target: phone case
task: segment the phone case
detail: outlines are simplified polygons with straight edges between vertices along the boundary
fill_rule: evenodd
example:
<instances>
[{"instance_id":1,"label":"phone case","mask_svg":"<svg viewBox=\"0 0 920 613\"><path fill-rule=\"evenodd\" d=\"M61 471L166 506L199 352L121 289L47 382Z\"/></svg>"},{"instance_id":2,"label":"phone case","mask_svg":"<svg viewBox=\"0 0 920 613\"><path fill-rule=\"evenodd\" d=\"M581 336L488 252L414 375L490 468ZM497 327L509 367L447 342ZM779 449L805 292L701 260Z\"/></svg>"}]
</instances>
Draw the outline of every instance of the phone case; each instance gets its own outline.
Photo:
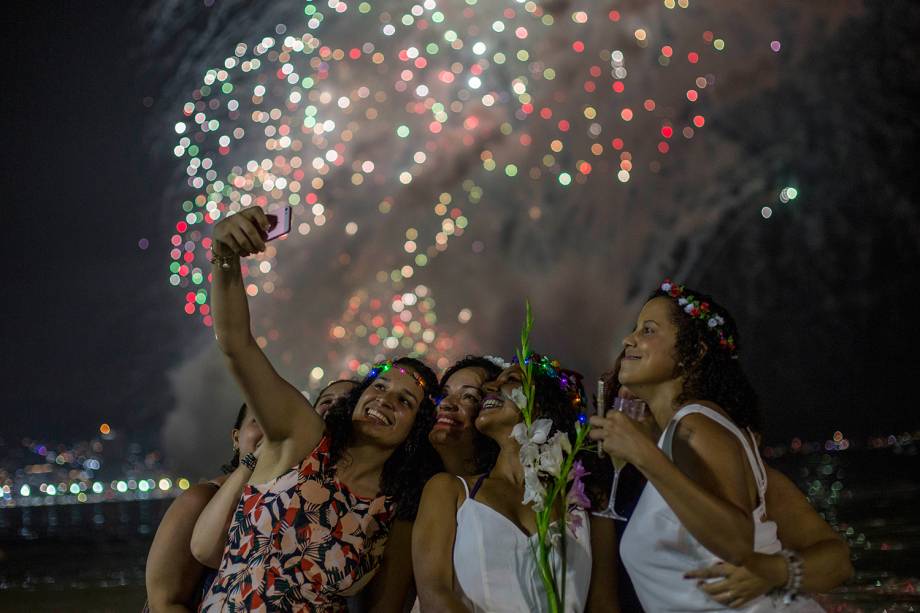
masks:
<instances>
[{"instance_id":1,"label":"phone case","mask_svg":"<svg viewBox=\"0 0 920 613\"><path fill-rule=\"evenodd\" d=\"M271 224L265 240L270 241L289 233L291 229L292 208L288 206L282 210L280 215L267 215Z\"/></svg>"}]
</instances>

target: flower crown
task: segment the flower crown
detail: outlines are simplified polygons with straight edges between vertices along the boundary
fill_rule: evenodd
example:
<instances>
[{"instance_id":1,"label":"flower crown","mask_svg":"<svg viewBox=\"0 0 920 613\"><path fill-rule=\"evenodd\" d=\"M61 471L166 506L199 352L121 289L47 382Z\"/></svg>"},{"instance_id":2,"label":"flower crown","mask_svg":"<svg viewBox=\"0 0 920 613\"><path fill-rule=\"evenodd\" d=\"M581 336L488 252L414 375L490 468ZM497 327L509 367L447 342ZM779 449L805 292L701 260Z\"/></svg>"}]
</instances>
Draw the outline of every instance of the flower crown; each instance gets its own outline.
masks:
<instances>
[{"instance_id":1,"label":"flower crown","mask_svg":"<svg viewBox=\"0 0 920 613\"><path fill-rule=\"evenodd\" d=\"M582 378L581 374L575 371L562 368L559 362L547 356L542 356L532 351L525 359L525 365L532 362L537 370L544 375L556 380L561 390L569 396L572 406L579 414L583 412L584 406L584 399L579 385ZM511 359L513 364L519 364L517 356Z\"/></svg>"},{"instance_id":2,"label":"flower crown","mask_svg":"<svg viewBox=\"0 0 920 613\"><path fill-rule=\"evenodd\" d=\"M418 386L427 397L429 393L426 387L426 382L418 373L413 370L394 363L390 358L385 361L375 364L370 370L365 378L365 382L371 381L380 375L394 368L401 373L412 377Z\"/></svg>"},{"instance_id":3,"label":"flower crown","mask_svg":"<svg viewBox=\"0 0 920 613\"><path fill-rule=\"evenodd\" d=\"M702 301L692 295L685 293L685 286L674 283L670 279L666 279L660 286L661 291L676 299L678 304L691 318L705 321L709 330L714 332L718 337L720 346L728 351L733 359L737 359L735 339L730 335L726 335L724 328L725 320L723 316L713 311L708 302Z\"/></svg>"}]
</instances>

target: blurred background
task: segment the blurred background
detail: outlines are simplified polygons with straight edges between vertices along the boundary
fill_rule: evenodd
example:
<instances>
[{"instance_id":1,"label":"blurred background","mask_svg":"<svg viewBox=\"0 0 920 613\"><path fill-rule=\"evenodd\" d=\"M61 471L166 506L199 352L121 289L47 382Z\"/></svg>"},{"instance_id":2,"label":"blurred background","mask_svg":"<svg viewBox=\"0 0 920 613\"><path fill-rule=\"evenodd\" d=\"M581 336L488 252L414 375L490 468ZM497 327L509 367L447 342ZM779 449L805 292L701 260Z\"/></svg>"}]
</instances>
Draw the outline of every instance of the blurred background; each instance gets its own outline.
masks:
<instances>
[{"instance_id":1,"label":"blurred background","mask_svg":"<svg viewBox=\"0 0 920 613\"><path fill-rule=\"evenodd\" d=\"M510 356L528 297L536 313L535 347L593 378L610 367L645 298L666 276L711 293L740 320L742 359L763 399L765 458L795 479L820 511L851 543L858 576L824 601L832 611L910 611L920 607L918 422L909 384L917 370L917 264L920 254L920 189L915 178L920 8L910 0L731 2L727 0L517 1L452 0L290 3L166 0L130 7L109 3L14 6L4 92L4 259L7 263L0 455L0 610L138 610L143 602L143 564L149 542L170 499L199 479L214 476L230 454L230 429L240 398L215 348L208 305L210 225L246 206L294 207L293 233L247 264L246 276L256 338L282 374L308 394L337 377L359 377L382 356L414 353L439 370L468 352Z\"/></svg>"}]
</instances>

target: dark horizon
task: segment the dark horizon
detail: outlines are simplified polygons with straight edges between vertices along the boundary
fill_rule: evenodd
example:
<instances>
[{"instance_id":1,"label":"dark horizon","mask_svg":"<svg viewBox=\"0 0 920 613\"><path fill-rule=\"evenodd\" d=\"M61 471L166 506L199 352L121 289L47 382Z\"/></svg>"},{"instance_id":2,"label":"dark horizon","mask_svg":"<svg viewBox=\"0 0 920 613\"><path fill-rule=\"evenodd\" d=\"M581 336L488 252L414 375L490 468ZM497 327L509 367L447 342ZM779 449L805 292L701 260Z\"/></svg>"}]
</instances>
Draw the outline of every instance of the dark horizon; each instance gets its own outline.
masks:
<instances>
[{"instance_id":1,"label":"dark horizon","mask_svg":"<svg viewBox=\"0 0 920 613\"><path fill-rule=\"evenodd\" d=\"M920 299L914 268L920 259L920 194L913 178L913 151L920 139L920 124L912 111L920 92L915 62L920 58L920 10L908 1L872 2L843 19L819 45L808 46L791 16L778 27L787 28L788 56L779 54L778 80L753 89L721 90L697 153L737 157L737 175L725 176L724 198L744 191L755 169L768 186L796 185L800 197L763 219L757 190L749 205L733 208L699 230L699 242L668 244L662 267L687 283L714 295L734 312L742 330L744 363L763 401L767 443L799 436L827 438L838 429L854 440L920 428L920 420L901 407L914 373L920 329L914 322ZM10 60L14 75L3 104L9 169L4 196L13 219L4 245L10 280L3 320L6 351L2 405L7 417L0 438L8 446L25 437L68 441L89 438L104 421L157 448L165 418L177 405L175 371L211 342L209 330L182 313L183 296L168 284L169 242L179 202L169 200L182 169L162 135L171 130L182 108L162 93L175 85L144 39L149 17L108 4L91 9L54 3L40 12L15 4L10 22L16 25ZM608 355L631 320L629 310L654 288L658 267L616 280L616 254L608 253L610 307L605 311L605 289L576 284L581 256L606 247L592 238L564 243L571 228L561 227L559 243L580 245L576 255L559 254L571 294L550 294L526 282L539 276L527 270L486 324L474 318L496 342L478 341L483 353L510 353L527 291L538 293L535 344L593 377L609 367L595 356ZM698 187L701 193L721 187L678 182L681 167L664 165L660 178L642 174L637 181L661 181L672 189ZM569 338L559 323L584 319L609 325L594 338ZM587 198L594 189L590 183L567 193ZM508 269L496 278L517 278L510 252ZM200 5L196 19L207 23L210 8ZM656 232L638 248L654 252ZM288 305L284 321L296 321L297 309ZM589 214L571 223L596 227ZM657 232L678 231L671 218ZM327 299L334 306L348 299L345 294ZM233 397L235 389L214 396Z\"/></svg>"}]
</instances>

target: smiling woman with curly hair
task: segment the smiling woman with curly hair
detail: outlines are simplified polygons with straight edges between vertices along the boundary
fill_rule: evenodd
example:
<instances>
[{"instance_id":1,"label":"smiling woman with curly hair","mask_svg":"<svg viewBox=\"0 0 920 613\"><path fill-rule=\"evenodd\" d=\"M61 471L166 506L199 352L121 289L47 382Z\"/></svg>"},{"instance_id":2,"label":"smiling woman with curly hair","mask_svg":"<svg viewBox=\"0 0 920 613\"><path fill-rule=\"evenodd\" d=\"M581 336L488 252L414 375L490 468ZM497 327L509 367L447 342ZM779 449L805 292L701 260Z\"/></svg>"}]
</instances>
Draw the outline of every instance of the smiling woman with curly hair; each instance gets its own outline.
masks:
<instances>
[{"instance_id":1,"label":"smiling woman with curly hair","mask_svg":"<svg viewBox=\"0 0 920 613\"><path fill-rule=\"evenodd\" d=\"M324 421L301 392L278 375L253 337L239 258L264 250L269 221L260 207L252 207L219 221L213 231L212 306L215 335L230 369L264 432L261 454L235 511L218 573L200 608L204 611L240 610L255 611L276 610L346 612L345 598L363 590L385 562L371 597L377 610L401 610L407 595L389 577L409 574L408 568L401 570L392 546L409 540L406 530L395 530L395 519L414 516L423 481L434 468L426 437L435 413L432 397L438 384L434 373L419 360L404 358L375 365L366 379Z\"/></svg>"},{"instance_id":2,"label":"smiling woman with curly hair","mask_svg":"<svg viewBox=\"0 0 920 613\"><path fill-rule=\"evenodd\" d=\"M657 445L625 414L614 411L592 419L591 437L601 441L610 457L625 460L639 469L648 481L622 537L621 556L645 611L718 611L741 606L746 611L820 611L815 602L794 596L801 588L816 589L820 578L804 573L800 553L785 549L777 537L777 523L767 516L767 470L759 456L753 430L761 425L756 396L739 362L739 333L733 317L709 296L666 280L641 308L634 330L623 339L624 350L619 365L619 382L647 403L662 434ZM752 597L730 590L699 588L692 577L710 577L697 569L724 564L767 578L770 584L782 589L782 598ZM780 600L795 601L794 607L787 609Z\"/></svg>"}]
</instances>

